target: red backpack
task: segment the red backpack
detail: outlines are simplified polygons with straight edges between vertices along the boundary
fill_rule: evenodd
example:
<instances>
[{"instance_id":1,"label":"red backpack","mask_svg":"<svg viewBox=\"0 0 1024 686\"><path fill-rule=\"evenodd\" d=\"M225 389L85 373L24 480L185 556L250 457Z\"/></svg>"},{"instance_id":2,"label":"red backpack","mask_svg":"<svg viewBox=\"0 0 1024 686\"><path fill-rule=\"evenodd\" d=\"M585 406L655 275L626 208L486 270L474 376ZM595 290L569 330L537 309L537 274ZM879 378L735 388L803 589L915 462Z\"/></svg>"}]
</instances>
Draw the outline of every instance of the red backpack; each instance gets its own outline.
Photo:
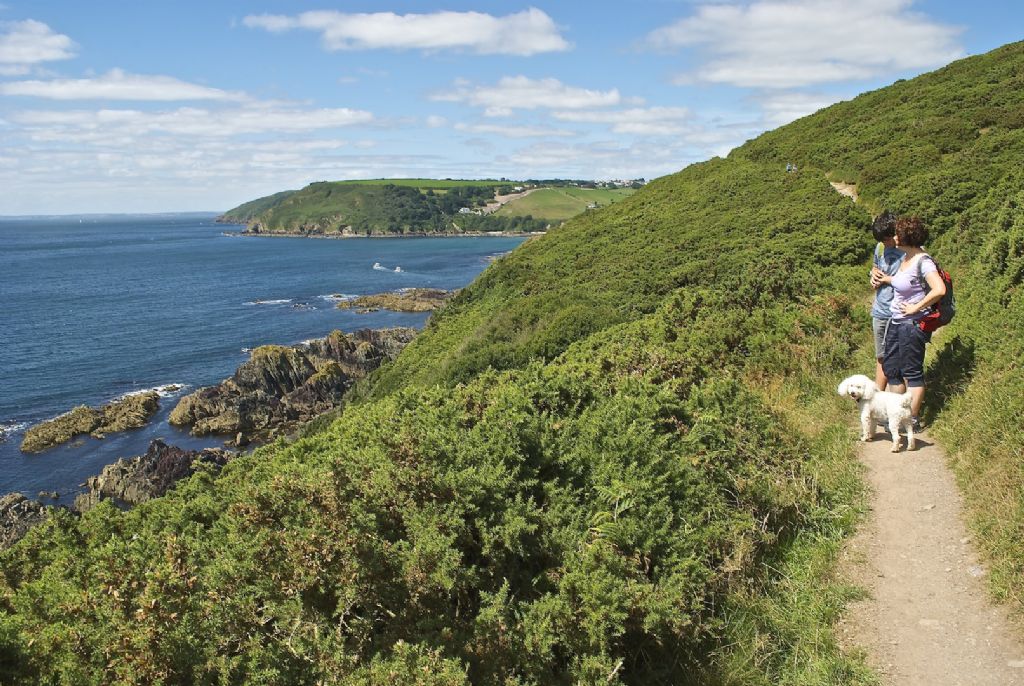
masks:
<instances>
[{"instance_id":1,"label":"red backpack","mask_svg":"<svg viewBox=\"0 0 1024 686\"><path fill-rule=\"evenodd\" d=\"M931 307L931 312L920 319L918 324L923 331L931 332L949 323L955 315L956 309L952 278L948 272L943 270L931 256L926 253L918 261L917 268L918 280L924 286L926 295L930 289L923 274L922 263L925 258L932 260L940 277L945 285L945 293L941 299Z\"/></svg>"}]
</instances>

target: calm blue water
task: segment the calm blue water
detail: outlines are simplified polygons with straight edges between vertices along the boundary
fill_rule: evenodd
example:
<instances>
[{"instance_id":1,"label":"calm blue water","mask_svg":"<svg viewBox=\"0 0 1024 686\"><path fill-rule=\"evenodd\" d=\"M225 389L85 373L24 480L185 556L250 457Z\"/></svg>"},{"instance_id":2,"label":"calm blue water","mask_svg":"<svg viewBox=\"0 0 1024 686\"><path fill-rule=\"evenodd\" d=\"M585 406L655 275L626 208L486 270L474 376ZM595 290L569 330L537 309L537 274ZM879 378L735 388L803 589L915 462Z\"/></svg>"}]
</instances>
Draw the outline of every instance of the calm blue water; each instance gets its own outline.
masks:
<instances>
[{"instance_id":1,"label":"calm blue water","mask_svg":"<svg viewBox=\"0 0 1024 686\"><path fill-rule=\"evenodd\" d=\"M217 383L248 358L243 349L270 343L290 344L325 335L335 327L347 332L363 327L422 326L427 315L380 312L365 314L335 309L331 294L357 295L420 286L450 289L465 286L488 265L488 257L511 250L522 241L517 238L430 238L319 240L292 238L245 238L224 236L212 216L171 215L0 220L0 426L7 439L0 442L0 494L19 490L34 498L41 489L71 494L84 480L121 456L141 454L153 437L189 447L217 445L218 439L196 439L167 425L166 418L178 398L163 398L159 415L145 428L97 440L89 438L36 455L24 455L17 449L25 426L60 414L79 404L99 405L126 392L173 384L195 387Z\"/></svg>"}]
</instances>

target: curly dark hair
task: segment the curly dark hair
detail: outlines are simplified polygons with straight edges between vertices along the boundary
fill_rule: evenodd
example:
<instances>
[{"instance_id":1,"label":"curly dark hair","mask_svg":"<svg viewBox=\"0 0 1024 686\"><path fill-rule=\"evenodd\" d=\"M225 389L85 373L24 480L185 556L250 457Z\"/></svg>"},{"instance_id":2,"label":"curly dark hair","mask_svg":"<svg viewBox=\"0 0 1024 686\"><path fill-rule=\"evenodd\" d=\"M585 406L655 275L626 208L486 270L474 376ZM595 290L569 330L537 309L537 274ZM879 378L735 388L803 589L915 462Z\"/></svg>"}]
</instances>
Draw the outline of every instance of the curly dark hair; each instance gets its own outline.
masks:
<instances>
[{"instance_id":1,"label":"curly dark hair","mask_svg":"<svg viewBox=\"0 0 1024 686\"><path fill-rule=\"evenodd\" d=\"M920 247L927 242L929 235L928 229L921 219L915 216L901 218L896 221L895 231L900 245L912 247Z\"/></svg>"},{"instance_id":2,"label":"curly dark hair","mask_svg":"<svg viewBox=\"0 0 1024 686\"><path fill-rule=\"evenodd\" d=\"M875 240L880 242L893 237L895 234L896 221L897 219L895 214L886 210L873 220L871 228Z\"/></svg>"}]
</instances>

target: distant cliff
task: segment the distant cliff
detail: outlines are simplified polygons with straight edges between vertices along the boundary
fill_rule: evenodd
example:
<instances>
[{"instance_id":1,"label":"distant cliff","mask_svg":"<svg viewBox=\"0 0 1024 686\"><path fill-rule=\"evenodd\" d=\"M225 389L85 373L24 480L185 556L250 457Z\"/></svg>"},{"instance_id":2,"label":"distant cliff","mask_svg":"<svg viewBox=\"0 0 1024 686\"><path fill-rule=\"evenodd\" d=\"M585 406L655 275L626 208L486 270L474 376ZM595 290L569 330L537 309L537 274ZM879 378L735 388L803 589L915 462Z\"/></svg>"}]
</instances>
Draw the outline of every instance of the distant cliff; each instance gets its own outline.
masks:
<instances>
[{"instance_id":1,"label":"distant cliff","mask_svg":"<svg viewBox=\"0 0 1024 686\"><path fill-rule=\"evenodd\" d=\"M496 216L484 213L483 209L494 199L497 190L512 190L501 182L476 181L472 182L408 180L404 182L316 182L298 191L286 191L246 203L226 212L217 221L246 225L246 234L284 234L318 236L375 236L470 233L483 232L526 232L543 231L549 222L529 216Z\"/></svg>"}]
</instances>

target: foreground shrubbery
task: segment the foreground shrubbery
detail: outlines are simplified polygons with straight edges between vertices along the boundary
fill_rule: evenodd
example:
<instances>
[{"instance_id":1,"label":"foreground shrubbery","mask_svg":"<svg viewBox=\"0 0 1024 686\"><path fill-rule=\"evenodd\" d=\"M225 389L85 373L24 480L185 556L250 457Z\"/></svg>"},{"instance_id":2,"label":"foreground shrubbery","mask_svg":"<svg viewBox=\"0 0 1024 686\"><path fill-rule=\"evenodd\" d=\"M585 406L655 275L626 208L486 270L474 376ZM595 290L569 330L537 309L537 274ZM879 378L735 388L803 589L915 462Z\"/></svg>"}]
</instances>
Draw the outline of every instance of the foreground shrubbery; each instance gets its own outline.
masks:
<instances>
[{"instance_id":1,"label":"foreground shrubbery","mask_svg":"<svg viewBox=\"0 0 1024 686\"><path fill-rule=\"evenodd\" d=\"M358 682L374 669L409 677L424 670L440 683L539 684L591 682L676 683L703 666L702 652L723 631L715 606L762 571L759 560L806 525L822 490L804 470L810 446L736 376L743 370L795 368L799 360L818 359L828 365L849 355L849 342L832 334L850 314L842 304L822 301L807 309L781 303L750 319L741 293L697 292L674 297L653 316L597 335L549 365L533 364L520 371L490 372L452 391L437 388L407 392L352 408L327 431L288 446L277 445L230 464L219 478L197 477L173 494L125 514L103 505L78 521L58 516L4 558L2 638L10 676L68 683L273 683Z\"/></svg>"}]
</instances>

